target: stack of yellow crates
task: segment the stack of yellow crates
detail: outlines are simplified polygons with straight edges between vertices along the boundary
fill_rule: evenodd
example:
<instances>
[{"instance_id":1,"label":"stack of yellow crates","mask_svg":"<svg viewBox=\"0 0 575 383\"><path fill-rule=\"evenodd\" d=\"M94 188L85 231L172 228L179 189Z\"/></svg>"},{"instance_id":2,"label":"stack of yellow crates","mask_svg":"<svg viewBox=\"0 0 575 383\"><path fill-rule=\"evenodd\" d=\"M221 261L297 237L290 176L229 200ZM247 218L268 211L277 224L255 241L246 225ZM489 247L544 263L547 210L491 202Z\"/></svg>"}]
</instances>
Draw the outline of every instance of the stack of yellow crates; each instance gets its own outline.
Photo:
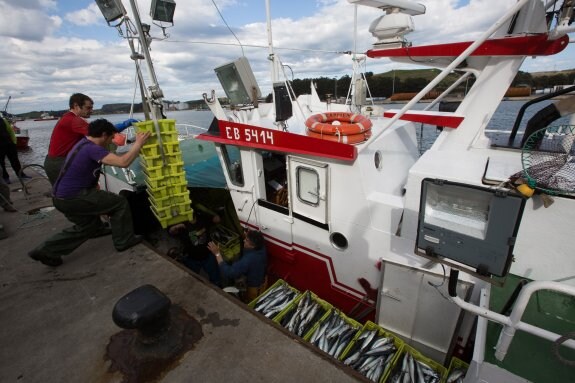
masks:
<instances>
[{"instance_id":1,"label":"stack of yellow crates","mask_svg":"<svg viewBox=\"0 0 575 383\"><path fill-rule=\"evenodd\" d=\"M158 120L161 139L161 143L164 153L164 159L161 154L160 144L153 121L140 122L135 124L139 132L151 132L150 137L140 151L140 158L144 172L151 209L163 228L179 223L193 220L193 213L186 180L183 159L178 140L178 135L175 125L175 120L169 119Z\"/></svg>"}]
</instances>

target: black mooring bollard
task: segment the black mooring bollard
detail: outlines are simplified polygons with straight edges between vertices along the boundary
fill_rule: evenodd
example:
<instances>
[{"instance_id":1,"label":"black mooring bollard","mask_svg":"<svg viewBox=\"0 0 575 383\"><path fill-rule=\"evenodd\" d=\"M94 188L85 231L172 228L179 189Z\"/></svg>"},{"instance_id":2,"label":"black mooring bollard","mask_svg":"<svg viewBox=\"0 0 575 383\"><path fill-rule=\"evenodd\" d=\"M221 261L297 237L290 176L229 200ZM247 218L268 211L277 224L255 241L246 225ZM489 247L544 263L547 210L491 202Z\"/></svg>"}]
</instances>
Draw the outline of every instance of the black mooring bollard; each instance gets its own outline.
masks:
<instances>
[{"instance_id":1,"label":"black mooring bollard","mask_svg":"<svg viewBox=\"0 0 575 383\"><path fill-rule=\"evenodd\" d=\"M152 344L158 342L168 329L170 324L170 314L171 300L163 293L155 287L151 285L143 285L125 295L118 301L114 307L112 316L115 324L124 329L138 329L138 340L144 344Z\"/></svg>"}]
</instances>

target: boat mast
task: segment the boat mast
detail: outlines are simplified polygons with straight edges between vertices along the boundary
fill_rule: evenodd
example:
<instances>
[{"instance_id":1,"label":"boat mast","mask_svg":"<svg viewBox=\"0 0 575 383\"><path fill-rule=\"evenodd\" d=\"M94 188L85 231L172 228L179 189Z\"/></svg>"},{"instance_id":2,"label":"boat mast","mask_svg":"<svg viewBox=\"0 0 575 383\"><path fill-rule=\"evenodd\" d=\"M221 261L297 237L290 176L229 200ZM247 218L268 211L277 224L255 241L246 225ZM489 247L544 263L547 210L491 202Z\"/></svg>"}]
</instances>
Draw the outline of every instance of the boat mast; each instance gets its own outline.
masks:
<instances>
[{"instance_id":1,"label":"boat mast","mask_svg":"<svg viewBox=\"0 0 575 383\"><path fill-rule=\"evenodd\" d=\"M272 85L278 81L279 73L276 59L273 47L272 30L271 23L270 0L265 0L266 10L267 34L268 40L268 44L269 54L268 58L271 62L271 75Z\"/></svg>"}]
</instances>

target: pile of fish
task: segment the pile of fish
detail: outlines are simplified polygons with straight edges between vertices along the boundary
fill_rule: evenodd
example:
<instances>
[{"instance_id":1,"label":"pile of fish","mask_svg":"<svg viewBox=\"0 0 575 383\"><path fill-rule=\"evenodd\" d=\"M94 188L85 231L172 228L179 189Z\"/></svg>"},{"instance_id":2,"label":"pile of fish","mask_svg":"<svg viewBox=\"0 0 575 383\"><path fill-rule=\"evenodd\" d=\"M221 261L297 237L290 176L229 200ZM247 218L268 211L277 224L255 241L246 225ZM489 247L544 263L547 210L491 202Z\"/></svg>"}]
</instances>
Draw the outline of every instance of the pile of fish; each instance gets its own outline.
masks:
<instances>
[{"instance_id":1,"label":"pile of fish","mask_svg":"<svg viewBox=\"0 0 575 383\"><path fill-rule=\"evenodd\" d=\"M332 310L330 314L320 325L313 334L310 340L311 343L338 360L342 353L351 341L358 330L358 328L347 322L342 315L340 311L336 310Z\"/></svg>"},{"instance_id":2,"label":"pile of fish","mask_svg":"<svg viewBox=\"0 0 575 383\"><path fill-rule=\"evenodd\" d=\"M462 383L466 373L466 370L462 368L454 368L450 373L446 381L446 383Z\"/></svg>"},{"instance_id":3,"label":"pile of fish","mask_svg":"<svg viewBox=\"0 0 575 383\"><path fill-rule=\"evenodd\" d=\"M344 360L344 364L349 365L369 379L375 382L379 382L381 378L391 366L391 363L397 351L393 338L381 335L376 328L375 330L366 330L357 338L352 349L346 354L348 355Z\"/></svg>"},{"instance_id":4,"label":"pile of fish","mask_svg":"<svg viewBox=\"0 0 575 383\"><path fill-rule=\"evenodd\" d=\"M289 331L301 337L303 337L321 317L325 314L326 310L316 301L311 297L311 293L308 291L303 294L296 306L281 319L280 324Z\"/></svg>"},{"instance_id":5,"label":"pile of fish","mask_svg":"<svg viewBox=\"0 0 575 383\"><path fill-rule=\"evenodd\" d=\"M390 379L388 381L392 383L439 383L441 380L441 375L431 367L425 363L414 358L407 350L404 354L403 361L401 362L401 368L396 368ZM398 367L400 364L398 360Z\"/></svg>"},{"instance_id":6,"label":"pile of fish","mask_svg":"<svg viewBox=\"0 0 575 383\"><path fill-rule=\"evenodd\" d=\"M292 289L285 284L282 283L272 288L259 298L254 308L257 311L269 318L273 318L291 303L299 294L297 291Z\"/></svg>"}]
</instances>

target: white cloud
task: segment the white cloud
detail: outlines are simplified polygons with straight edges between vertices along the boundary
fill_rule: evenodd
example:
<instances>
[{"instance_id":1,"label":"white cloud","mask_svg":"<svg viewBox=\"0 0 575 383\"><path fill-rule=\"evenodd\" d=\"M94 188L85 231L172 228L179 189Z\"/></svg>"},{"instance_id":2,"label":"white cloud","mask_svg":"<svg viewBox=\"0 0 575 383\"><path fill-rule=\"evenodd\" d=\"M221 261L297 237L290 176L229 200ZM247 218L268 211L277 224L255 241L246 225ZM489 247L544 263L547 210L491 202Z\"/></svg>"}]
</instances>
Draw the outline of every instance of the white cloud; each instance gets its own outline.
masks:
<instances>
[{"instance_id":1,"label":"white cloud","mask_svg":"<svg viewBox=\"0 0 575 383\"><path fill-rule=\"evenodd\" d=\"M66 20L73 24L81 26L90 25L101 23L102 15L98 7L95 3L91 3L87 8L66 14L65 17Z\"/></svg>"},{"instance_id":2,"label":"white cloud","mask_svg":"<svg viewBox=\"0 0 575 383\"><path fill-rule=\"evenodd\" d=\"M0 101L11 95L19 95L12 112L46 109L65 109L70 93L83 92L94 98L97 106L107 103L131 101L134 89L134 66L126 40L119 37L115 29L107 26L93 1L85 8L58 13L55 0L0 0L0 37L3 42L3 64L0 68ZM151 53L159 82L167 98L181 101L201 98L201 94L212 89L223 95L213 69L242 55L242 49L224 24L210 0L177 1L175 27L166 29L171 38L164 41L153 41ZM292 13L290 18L274 13L274 1L271 2L273 37L276 52L284 63L288 63L296 78L317 77L340 77L352 73L352 57L338 52L354 50L354 8L345 0L316 0L310 14L297 18ZM427 6L427 14L414 17L416 32L406 36L416 45L454 41L465 41L476 37L501 15L503 10L513 5L516 0L472 0L465 4L456 0L417 0ZM230 26L241 42L264 94L271 90L265 19L247 24L245 12L255 12L255 7L265 8L261 0L216 0L217 4ZM374 39L367 31L371 21L382 14L380 10L358 6L357 52L364 52L372 47ZM542 70L566 69L572 67L573 46L569 46L566 53L557 56L525 60L527 67ZM390 61L368 59L364 68L375 73L407 67ZM148 14L150 0L138 1L141 17L150 24ZM153 26L153 36L161 36L161 30ZM292 72L286 68L289 77Z\"/></svg>"}]
</instances>

